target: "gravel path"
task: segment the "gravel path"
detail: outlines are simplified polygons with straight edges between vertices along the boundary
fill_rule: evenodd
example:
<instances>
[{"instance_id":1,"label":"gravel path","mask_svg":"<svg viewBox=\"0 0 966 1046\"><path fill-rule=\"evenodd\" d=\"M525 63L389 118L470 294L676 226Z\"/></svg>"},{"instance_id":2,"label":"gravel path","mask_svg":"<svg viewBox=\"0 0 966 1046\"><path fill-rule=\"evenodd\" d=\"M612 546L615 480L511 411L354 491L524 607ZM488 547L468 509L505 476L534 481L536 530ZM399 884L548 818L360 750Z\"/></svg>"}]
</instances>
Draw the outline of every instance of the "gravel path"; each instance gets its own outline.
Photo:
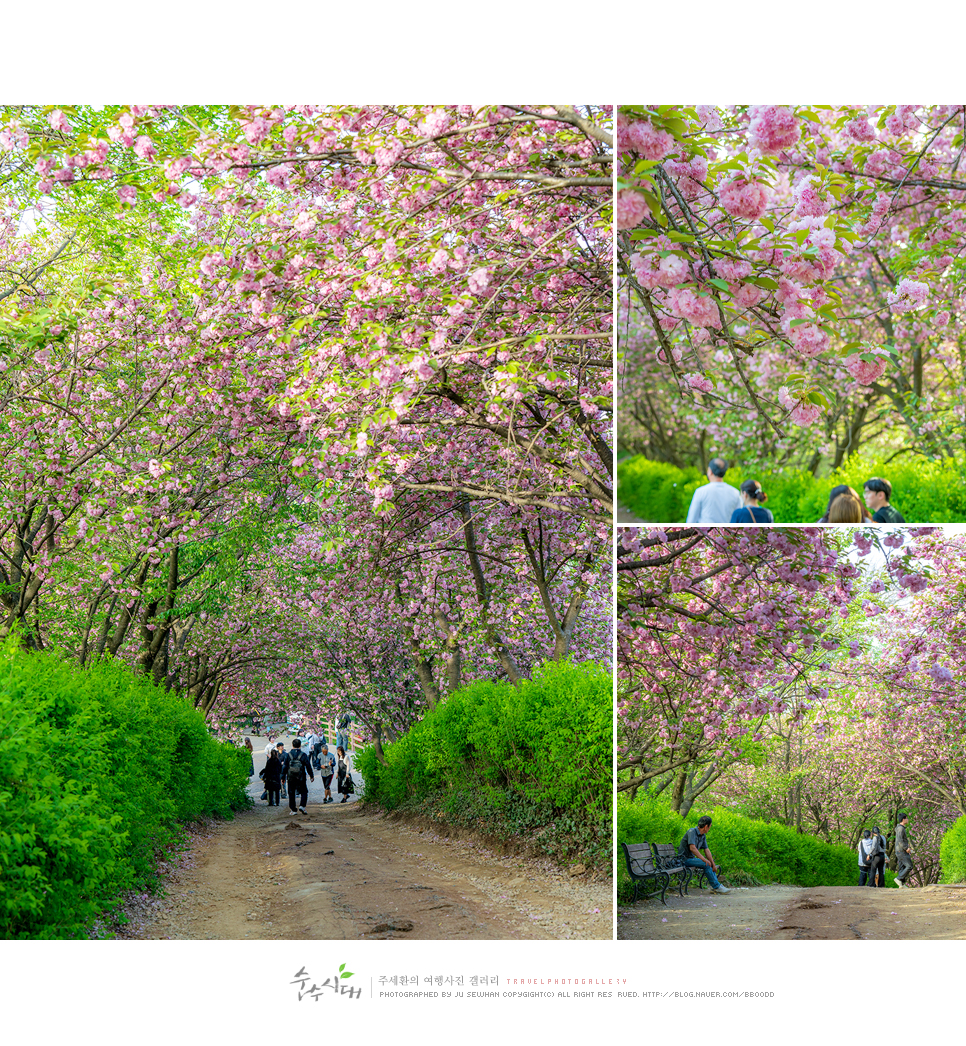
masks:
<instances>
[{"instance_id":1,"label":"gravel path","mask_svg":"<svg viewBox=\"0 0 966 1046\"><path fill-rule=\"evenodd\" d=\"M771 886L735 889L726 895L694 890L684 898L668 893L666 909L657 897L618 908L618 940L676 939L693 940L966 940L966 888L935 886L906 890L847 887L802 888L791 886Z\"/></svg>"},{"instance_id":2,"label":"gravel path","mask_svg":"<svg viewBox=\"0 0 966 1046\"><path fill-rule=\"evenodd\" d=\"M446 838L434 831L363 811L355 796L348 804L321 804L323 793L317 774L305 815L291 816L284 800L278 809L261 802L229 822L212 822L206 831L196 836L187 857L168 873L166 897L132 903L125 937L143 939L387 939L610 939L612 935L612 880L566 873L547 863L501 855L477 843ZM265 758L256 750L256 772ZM256 777L251 792L261 792Z\"/></svg>"}]
</instances>

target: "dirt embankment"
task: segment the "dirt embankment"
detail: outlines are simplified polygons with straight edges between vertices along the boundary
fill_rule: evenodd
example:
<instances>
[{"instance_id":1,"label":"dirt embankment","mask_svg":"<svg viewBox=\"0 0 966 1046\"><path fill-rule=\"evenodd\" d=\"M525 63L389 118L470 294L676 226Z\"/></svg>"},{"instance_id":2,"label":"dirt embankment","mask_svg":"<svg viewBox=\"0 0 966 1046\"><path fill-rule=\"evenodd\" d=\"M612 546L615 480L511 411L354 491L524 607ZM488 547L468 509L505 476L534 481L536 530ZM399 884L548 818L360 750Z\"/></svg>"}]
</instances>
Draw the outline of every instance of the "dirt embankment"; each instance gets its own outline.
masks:
<instances>
[{"instance_id":1,"label":"dirt embankment","mask_svg":"<svg viewBox=\"0 0 966 1046\"><path fill-rule=\"evenodd\" d=\"M574 876L532 860L500 856L481 845L441 838L432 832L363 812L357 801L322 805L319 779L310 787L307 814L291 817L286 805L273 809L262 803L196 837L187 859L170 874L165 898L146 900L127 909L131 921L123 936L141 939L518 939L610 939L612 935L612 887L610 879L592 879L589 874Z\"/></svg>"},{"instance_id":2,"label":"dirt embankment","mask_svg":"<svg viewBox=\"0 0 966 1046\"><path fill-rule=\"evenodd\" d=\"M736 889L725 895L693 890L683 898L668 892L666 908L657 897L618 907L618 940L674 939L697 940L966 940L966 888L934 886L917 889L878 889L854 887L817 887L772 886Z\"/></svg>"}]
</instances>

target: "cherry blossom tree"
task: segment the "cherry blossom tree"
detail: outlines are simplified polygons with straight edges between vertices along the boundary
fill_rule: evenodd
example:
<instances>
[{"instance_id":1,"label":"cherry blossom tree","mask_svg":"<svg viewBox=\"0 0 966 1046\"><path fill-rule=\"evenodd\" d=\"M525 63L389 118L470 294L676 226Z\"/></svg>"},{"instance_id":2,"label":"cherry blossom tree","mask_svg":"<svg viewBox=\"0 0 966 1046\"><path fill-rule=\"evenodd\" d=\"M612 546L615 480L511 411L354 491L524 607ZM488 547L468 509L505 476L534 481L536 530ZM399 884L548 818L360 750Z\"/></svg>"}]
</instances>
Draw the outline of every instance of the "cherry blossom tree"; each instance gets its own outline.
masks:
<instances>
[{"instance_id":1,"label":"cherry blossom tree","mask_svg":"<svg viewBox=\"0 0 966 1046\"><path fill-rule=\"evenodd\" d=\"M623 278L620 326L628 382L626 416L638 446L660 460L697 459L696 437L733 447L745 460L817 469L822 461L834 465L865 444L939 458L956 456L964 414L959 302L962 292L963 183L958 174L964 134L963 106L669 106L626 106L619 116L618 264Z\"/></svg>"},{"instance_id":2,"label":"cherry blossom tree","mask_svg":"<svg viewBox=\"0 0 966 1046\"><path fill-rule=\"evenodd\" d=\"M0 159L9 190L0 231L0 440L6 467L0 489L0 629L78 657L121 656L220 720L262 709L320 715L348 701L372 730L395 736L463 679L491 673L517 680L547 656L606 659L609 648L610 391L610 136L607 110L599 107L110 107L99 109L8 106L0 133Z\"/></svg>"}]
</instances>

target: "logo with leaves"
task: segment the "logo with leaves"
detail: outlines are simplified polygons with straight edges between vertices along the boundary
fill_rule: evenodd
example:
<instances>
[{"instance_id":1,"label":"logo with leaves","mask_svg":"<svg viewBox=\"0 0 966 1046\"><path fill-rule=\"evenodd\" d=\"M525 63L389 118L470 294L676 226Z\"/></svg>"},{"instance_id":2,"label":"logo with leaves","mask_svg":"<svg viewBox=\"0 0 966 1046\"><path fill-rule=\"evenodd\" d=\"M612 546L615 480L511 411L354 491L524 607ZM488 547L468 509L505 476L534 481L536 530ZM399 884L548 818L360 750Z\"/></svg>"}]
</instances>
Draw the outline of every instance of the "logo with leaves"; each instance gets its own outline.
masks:
<instances>
[{"instance_id":1,"label":"logo with leaves","mask_svg":"<svg viewBox=\"0 0 966 1046\"><path fill-rule=\"evenodd\" d=\"M339 966L340 979L346 979L351 977L354 975L351 971L346 971L346 963L344 963Z\"/></svg>"}]
</instances>

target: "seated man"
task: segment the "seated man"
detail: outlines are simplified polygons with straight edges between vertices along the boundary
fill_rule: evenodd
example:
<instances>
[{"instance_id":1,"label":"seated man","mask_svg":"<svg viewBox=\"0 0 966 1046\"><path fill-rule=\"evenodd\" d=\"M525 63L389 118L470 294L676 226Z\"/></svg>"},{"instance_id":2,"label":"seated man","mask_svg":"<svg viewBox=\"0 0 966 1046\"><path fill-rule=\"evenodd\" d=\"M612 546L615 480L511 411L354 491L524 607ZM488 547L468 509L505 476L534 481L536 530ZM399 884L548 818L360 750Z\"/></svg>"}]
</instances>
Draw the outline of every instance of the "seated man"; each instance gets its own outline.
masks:
<instances>
[{"instance_id":1,"label":"seated man","mask_svg":"<svg viewBox=\"0 0 966 1046\"><path fill-rule=\"evenodd\" d=\"M712 818L704 816L697 821L697 826L690 829L683 838L679 847L679 851L684 863L688 866L706 872L710 884L714 891L720 893L726 893L730 892L728 888L721 885L716 876L717 867L707 846L706 834L712 823Z\"/></svg>"}]
</instances>

